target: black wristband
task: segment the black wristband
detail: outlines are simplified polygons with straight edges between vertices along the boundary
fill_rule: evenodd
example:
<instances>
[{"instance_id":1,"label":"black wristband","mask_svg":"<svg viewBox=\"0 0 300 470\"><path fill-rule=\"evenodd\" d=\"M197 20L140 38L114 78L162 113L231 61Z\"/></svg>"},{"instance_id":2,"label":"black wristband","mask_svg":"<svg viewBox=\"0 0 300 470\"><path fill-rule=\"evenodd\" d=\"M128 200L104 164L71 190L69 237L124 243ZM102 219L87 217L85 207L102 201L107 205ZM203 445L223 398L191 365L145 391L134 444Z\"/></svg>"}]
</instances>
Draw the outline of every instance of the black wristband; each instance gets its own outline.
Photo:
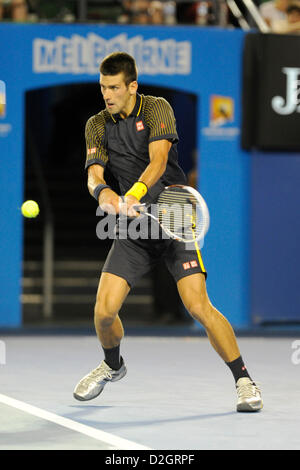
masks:
<instances>
[{"instance_id":1,"label":"black wristband","mask_svg":"<svg viewBox=\"0 0 300 470\"><path fill-rule=\"evenodd\" d=\"M97 201L98 203L99 196L102 190L106 188L112 189L110 188L111 187L105 184L98 184L95 188L93 194L94 197Z\"/></svg>"}]
</instances>

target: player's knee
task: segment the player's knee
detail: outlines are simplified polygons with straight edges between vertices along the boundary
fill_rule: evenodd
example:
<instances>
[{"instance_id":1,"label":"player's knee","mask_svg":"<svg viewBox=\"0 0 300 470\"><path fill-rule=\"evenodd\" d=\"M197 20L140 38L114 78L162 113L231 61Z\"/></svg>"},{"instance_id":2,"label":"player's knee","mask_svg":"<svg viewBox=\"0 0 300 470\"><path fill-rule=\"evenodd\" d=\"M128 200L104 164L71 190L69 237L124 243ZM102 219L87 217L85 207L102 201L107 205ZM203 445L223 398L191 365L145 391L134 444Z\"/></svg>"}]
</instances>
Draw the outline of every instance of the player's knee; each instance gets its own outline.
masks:
<instances>
[{"instance_id":1,"label":"player's knee","mask_svg":"<svg viewBox=\"0 0 300 470\"><path fill-rule=\"evenodd\" d=\"M118 313L113 307L113 305L110 305L100 300L97 300L95 306L94 311L95 319L101 328L102 327L108 327L112 325Z\"/></svg>"},{"instance_id":2,"label":"player's knee","mask_svg":"<svg viewBox=\"0 0 300 470\"><path fill-rule=\"evenodd\" d=\"M95 309L95 319L100 328L107 328L111 326L114 322L115 318L118 315L111 312L103 311L99 311Z\"/></svg>"},{"instance_id":3,"label":"player's knee","mask_svg":"<svg viewBox=\"0 0 300 470\"><path fill-rule=\"evenodd\" d=\"M210 304L208 303L204 303L192 302L189 307L188 310L193 318L200 323L207 329L208 328L209 330L212 321L213 321L212 309Z\"/></svg>"}]
</instances>

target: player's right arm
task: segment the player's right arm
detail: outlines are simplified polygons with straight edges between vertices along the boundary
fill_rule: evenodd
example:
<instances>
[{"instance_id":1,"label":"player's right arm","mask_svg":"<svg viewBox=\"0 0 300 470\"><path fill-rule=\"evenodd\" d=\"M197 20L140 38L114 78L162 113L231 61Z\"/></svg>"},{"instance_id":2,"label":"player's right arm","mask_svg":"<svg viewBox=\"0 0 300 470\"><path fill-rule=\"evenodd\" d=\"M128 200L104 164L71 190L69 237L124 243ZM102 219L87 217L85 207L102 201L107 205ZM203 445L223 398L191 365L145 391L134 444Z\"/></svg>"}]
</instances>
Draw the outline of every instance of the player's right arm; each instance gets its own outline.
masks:
<instances>
[{"instance_id":1,"label":"player's right arm","mask_svg":"<svg viewBox=\"0 0 300 470\"><path fill-rule=\"evenodd\" d=\"M119 213L119 206L122 199L109 187L102 188L98 196L98 191L94 192L99 185L106 185L104 176L104 172L108 159L107 151L104 144L105 124L105 117L102 112L97 115L92 117L87 121L85 130L86 148L86 162L85 167L88 172L88 179L87 184L90 194L97 199L100 206L103 211L114 214Z\"/></svg>"},{"instance_id":2,"label":"player's right arm","mask_svg":"<svg viewBox=\"0 0 300 470\"><path fill-rule=\"evenodd\" d=\"M118 194L114 192L111 188L105 188L101 190L99 195L98 200L99 205L103 211L112 214L118 214L120 205L122 201ZM95 164L88 167L88 183L87 183L90 194L94 197L94 192L96 188L99 184L106 184L104 177L104 169L101 165Z\"/></svg>"}]
</instances>

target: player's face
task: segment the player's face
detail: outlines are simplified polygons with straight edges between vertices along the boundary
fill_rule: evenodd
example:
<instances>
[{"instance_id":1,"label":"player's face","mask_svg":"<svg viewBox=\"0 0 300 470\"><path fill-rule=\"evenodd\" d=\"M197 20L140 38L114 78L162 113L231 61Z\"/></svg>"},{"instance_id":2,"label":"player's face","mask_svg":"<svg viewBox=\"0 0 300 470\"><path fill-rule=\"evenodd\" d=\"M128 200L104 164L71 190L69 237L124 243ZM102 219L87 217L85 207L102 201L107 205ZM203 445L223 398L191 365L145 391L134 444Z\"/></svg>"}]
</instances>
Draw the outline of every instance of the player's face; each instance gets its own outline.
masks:
<instances>
[{"instance_id":1,"label":"player's face","mask_svg":"<svg viewBox=\"0 0 300 470\"><path fill-rule=\"evenodd\" d=\"M288 13L288 23L293 24L291 23L295 23L300 21L300 13L296 11L291 11L293 12Z\"/></svg>"},{"instance_id":2,"label":"player's face","mask_svg":"<svg viewBox=\"0 0 300 470\"><path fill-rule=\"evenodd\" d=\"M132 82L127 86L125 82L123 72L116 75L100 75L100 85L102 94L105 102L106 108L110 114L116 114L118 113L126 117L132 110L134 106L135 102L137 87L137 82Z\"/></svg>"}]
</instances>

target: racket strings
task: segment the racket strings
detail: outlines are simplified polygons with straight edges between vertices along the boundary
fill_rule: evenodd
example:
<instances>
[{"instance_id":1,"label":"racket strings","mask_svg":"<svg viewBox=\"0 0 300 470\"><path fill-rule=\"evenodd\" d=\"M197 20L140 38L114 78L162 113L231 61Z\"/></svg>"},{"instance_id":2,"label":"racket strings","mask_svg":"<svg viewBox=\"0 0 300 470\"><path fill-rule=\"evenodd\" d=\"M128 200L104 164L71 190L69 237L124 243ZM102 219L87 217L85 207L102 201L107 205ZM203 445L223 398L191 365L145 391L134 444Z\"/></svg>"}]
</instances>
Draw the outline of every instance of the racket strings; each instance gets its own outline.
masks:
<instances>
[{"instance_id":1,"label":"racket strings","mask_svg":"<svg viewBox=\"0 0 300 470\"><path fill-rule=\"evenodd\" d=\"M159 197L157 202L158 208L158 218L160 223L169 230L180 238L189 241L193 241L201 231L205 223L199 209L199 203L196 197L188 191L182 191L182 189L174 188L164 191Z\"/></svg>"}]
</instances>

